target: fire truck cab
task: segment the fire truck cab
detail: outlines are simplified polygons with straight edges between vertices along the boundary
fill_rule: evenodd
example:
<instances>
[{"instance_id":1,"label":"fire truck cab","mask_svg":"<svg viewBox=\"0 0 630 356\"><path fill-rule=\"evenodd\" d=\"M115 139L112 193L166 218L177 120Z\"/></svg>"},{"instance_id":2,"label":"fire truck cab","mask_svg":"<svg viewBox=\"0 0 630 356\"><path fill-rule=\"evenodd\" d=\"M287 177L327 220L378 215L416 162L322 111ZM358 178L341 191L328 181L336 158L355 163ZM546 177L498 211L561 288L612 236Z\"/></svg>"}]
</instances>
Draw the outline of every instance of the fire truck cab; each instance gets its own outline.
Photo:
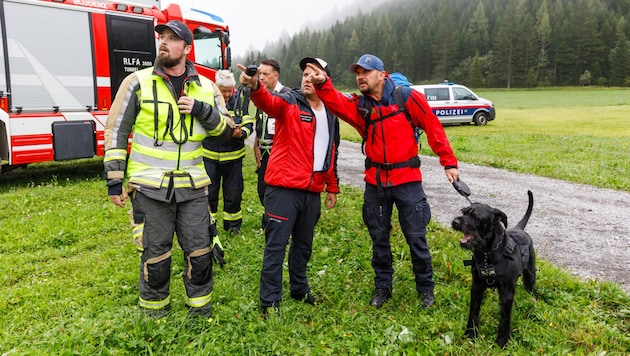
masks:
<instances>
[{"instance_id":1,"label":"fire truck cab","mask_svg":"<svg viewBox=\"0 0 630 356\"><path fill-rule=\"evenodd\" d=\"M0 0L0 26L2 33L0 40L0 172L37 162L86 158L103 155L104 127L110 107L119 85L128 74L152 65L156 56L157 41L153 26L175 19L182 21L190 28L194 36L193 50L189 56L201 74L213 79L217 69L230 68L229 28L219 17L207 11L174 3L162 6L159 0L137 0L133 3L107 0Z\"/></svg>"}]
</instances>

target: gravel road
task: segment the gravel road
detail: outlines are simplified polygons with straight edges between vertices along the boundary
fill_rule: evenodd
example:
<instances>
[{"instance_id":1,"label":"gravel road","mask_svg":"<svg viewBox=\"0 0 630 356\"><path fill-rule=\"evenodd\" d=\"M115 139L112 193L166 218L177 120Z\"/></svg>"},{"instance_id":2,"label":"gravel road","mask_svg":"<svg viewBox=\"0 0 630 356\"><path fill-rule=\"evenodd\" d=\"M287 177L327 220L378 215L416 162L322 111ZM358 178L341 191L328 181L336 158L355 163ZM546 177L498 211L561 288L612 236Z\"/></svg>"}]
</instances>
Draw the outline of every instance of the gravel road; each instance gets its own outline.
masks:
<instances>
[{"instance_id":1,"label":"gravel road","mask_svg":"<svg viewBox=\"0 0 630 356\"><path fill-rule=\"evenodd\" d=\"M527 205L527 190L532 190L534 197L534 210L526 229L533 237L538 257L568 270L586 280L603 280L617 283L626 293L630 294L630 243L627 235L630 230L630 193L599 188L552 179L463 163L460 163L460 177L472 190L470 198L473 202L482 202L499 209L507 214L509 225L513 226L524 215ZM431 207L433 218L442 225L449 226L451 221L468 202L464 197L460 196L448 182L436 157L422 156L423 185ZM341 183L363 189L363 156L358 143L342 141L339 152L338 172Z\"/></svg>"}]
</instances>

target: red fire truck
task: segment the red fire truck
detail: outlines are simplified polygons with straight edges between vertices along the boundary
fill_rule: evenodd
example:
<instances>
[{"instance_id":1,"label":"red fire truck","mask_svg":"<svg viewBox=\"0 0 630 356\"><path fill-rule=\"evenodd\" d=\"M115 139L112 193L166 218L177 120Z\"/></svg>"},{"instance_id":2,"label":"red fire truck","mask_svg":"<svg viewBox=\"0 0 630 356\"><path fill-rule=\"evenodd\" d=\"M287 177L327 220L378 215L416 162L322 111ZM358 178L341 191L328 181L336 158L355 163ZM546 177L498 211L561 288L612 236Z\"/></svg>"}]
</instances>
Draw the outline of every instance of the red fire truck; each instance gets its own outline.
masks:
<instances>
[{"instance_id":1,"label":"red fire truck","mask_svg":"<svg viewBox=\"0 0 630 356\"><path fill-rule=\"evenodd\" d=\"M160 0L137 0L133 3L124 1L100 0L0 0L0 26L2 33L0 40L0 172L37 162L56 161L103 156L104 128L110 106L120 83L128 73L153 65L156 54L157 43L154 25L177 19L188 25L194 36L193 50L189 56L201 74L213 79L217 69L230 68L229 28L219 17L207 11L175 2L162 6Z\"/></svg>"}]
</instances>

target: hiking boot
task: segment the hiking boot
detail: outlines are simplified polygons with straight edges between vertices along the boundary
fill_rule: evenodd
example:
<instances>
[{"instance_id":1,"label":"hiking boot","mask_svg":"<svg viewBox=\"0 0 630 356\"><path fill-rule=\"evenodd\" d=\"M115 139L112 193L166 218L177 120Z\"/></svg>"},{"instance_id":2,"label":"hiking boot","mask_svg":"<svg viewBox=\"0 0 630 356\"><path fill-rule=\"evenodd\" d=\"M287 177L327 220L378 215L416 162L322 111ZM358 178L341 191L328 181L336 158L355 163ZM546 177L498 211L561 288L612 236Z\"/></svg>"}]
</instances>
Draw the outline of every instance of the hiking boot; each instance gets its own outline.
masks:
<instances>
[{"instance_id":1,"label":"hiking boot","mask_svg":"<svg viewBox=\"0 0 630 356\"><path fill-rule=\"evenodd\" d=\"M314 305L320 301L318 299L313 293L309 292L305 294L299 294L292 292L291 293L291 298L296 299L294 300L302 301L308 304L313 305Z\"/></svg>"},{"instance_id":2,"label":"hiking boot","mask_svg":"<svg viewBox=\"0 0 630 356\"><path fill-rule=\"evenodd\" d=\"M187 307L188 311L191 316L197 316L202 317L208 319L212 317L212 314L211 309L208 304L208 306L207 307L199 308L195 308L188 306Z\"/></svg>"},{"instance_id":3,"label":"hiking boot","mask_svg":"<svg viewBox=\"0 0 630 356\"><path fill-rule=\"evenodd\" d=\"M426 309L430 307L434 304L434 295L433 291L427 291L423 292L420 292L419 295L422 302L422 306L425 310Z\"/></svg>"},{"instance_id":4,"label":"hiking boot","mask_svg":"<svg viewBox=\"0 0 630 356\"><path fill-rule=\"evenodd\" d=\"M280 305L279 301L275 301L277 302L272 302L271 305L261 305L261 315L266 319L270 317L270 315L273 315L280 316L280 312L279 305Z\"/></svg>"},{"instance_id":5,"label":"hiking boot","mask_svg":"<svg viewBox=\"0 0 630 356\"><path fill-rule=\"evenodd\" d=\"M391 288L377 288L370 302L370 305L376 308L378 308L382 307L384 303L390 299L392 298Z\"/></svg>"},{"instance_id":6,"label":"hiking boot","mask_svg":"<svg viewBox=\"0 0 630 356\"><path fill-rule=\"evenodd\" d=\"M159 319L165 317L169 314L171 308L170 304L165 307L160 309L154 310L156 309L149 309L141 307L141 309L145 315L155 319Z\"/></svg>"}]
</instances>

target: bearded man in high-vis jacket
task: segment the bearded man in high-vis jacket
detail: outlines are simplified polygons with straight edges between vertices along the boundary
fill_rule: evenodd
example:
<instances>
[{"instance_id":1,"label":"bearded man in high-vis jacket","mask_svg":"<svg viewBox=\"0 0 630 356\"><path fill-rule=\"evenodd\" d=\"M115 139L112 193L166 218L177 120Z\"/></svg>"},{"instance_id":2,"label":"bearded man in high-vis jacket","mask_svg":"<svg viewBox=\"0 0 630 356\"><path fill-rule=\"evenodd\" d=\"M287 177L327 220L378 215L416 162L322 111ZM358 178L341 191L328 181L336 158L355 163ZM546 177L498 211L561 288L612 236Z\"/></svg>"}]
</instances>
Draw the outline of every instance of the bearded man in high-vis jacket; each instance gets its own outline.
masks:
<instances>
[{"instance_id":1,"label":"bearded man in high-vis jacket","mask_svg":"<svg viewBox=\"0 0 630 356\"><path fill-rule=\"evenodd\" d=\"M121 208L129 196L132 203L131 218L134 240L140 253L139 306L150 314L160 316L167 313L171 306L170 288L171 258L174 233L184 253L184 268L183 278L187 296L186 303L190 313L211 317L210 297L213 287L212 253L210 243L207 192L210 180L204 168L202 153L202 141L207 135L229 138L232 133L233 122L219 108L224 108L224 102L215 84L199 74L187 57L192 48L193 34L182 22L174 20L154 28L159 34L159 48L154 67L145 68L127 76L121 84L111 108L105 130L105 149L104 168L110 200ZM128 137L132 135L131 147L128 154ZM127 189L123 187L126 171Z\"/></svg>"}]
</instances>

